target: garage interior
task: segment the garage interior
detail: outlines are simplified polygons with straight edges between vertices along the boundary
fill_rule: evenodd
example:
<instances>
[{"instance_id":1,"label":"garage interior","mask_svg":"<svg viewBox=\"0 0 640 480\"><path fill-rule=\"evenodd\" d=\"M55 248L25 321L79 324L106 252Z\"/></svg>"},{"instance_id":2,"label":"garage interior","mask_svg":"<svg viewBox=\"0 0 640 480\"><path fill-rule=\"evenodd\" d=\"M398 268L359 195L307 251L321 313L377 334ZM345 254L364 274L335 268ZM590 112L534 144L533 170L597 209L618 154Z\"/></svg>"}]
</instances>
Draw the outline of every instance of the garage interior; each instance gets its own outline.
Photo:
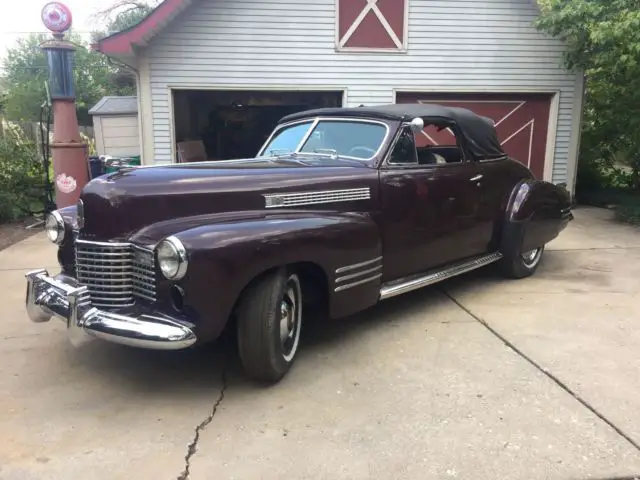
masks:
<instances>
[{"instance_id":1,"label":"garage interior","mask_svg":"<svg viewBox=\"0 0 640 480\"><path fill-rule=\"evenodd\" d=\"M255 91L203 90L172 90L172 96L177 162L184 162L254 157L268 137L279 120L289 114L314 108L343 106L343 91Z\"/></svg>"}]
</instances>

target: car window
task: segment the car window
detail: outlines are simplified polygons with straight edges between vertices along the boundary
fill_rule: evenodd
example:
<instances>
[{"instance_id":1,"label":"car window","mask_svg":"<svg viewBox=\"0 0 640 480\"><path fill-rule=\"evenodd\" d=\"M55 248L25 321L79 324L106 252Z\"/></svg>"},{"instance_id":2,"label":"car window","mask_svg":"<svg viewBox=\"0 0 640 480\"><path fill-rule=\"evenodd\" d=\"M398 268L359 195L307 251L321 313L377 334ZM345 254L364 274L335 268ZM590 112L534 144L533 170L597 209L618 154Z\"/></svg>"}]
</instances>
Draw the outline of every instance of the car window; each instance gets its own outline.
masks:
<instances>
[{"instance_id":1,"label":"car window","mask_svg":"<svg viewBox=\"0 0 640 480\"><path fill-rule=\"evenodd\" d=\"M329 120L319 120L309 134L309 127L315 123L311 121L284 128L278 131L263 150L261 156L283 155L291 153L311 155L325 155L347 157L360 160L370 160L374 158L385 140L388 128L385 124L355 119L351 120ZM298 145L304 140L304 144L298 149Z\"/></svg>"},{"instance_id":2,"label":"car window","mask_svg":"<svg viewBox=\"0 0 640 480\"><path fill-rule=\"evenodd\" d=\"M309 121L281 129L273 138L262 153L262 156L268 156L295 152L298 146L303 139L313 122Z\"/></svg>"},{"instance_id":3,"label":"car window","mask_svg":"<svg viewBox=\"0 0 640 480\"><path fill-rule=\"evenodd\" d=\"M388 163L397 164L418 164L418 157L416 147L414 134L410 127L404 127L395 145Z\"/></svg>"},{"instance_id":4,"label":"car window","mask_svg":"<svg viewBox=\"0 0 640 480\"><path fill-rule=\"evenodd\" d=\"M301 149L301 153L330 153L364 160L368 160L375 156L386 135L387 127L381 124L365 122L349 121L327 121L319 122Z\"/></svg>"},{"instance_id":5,"label":"car window","mask_svg":"<svg viewBox=\"0 0 640 480\"><path fill-rule=\"evenodd\" d=\"M446 165L464 162L464 154L457 144L457 138L452 129L446 126L427 124L422 131L415 132L408 126L404 127L387 162L392 165Z\"/></svg>"}]
</instances>

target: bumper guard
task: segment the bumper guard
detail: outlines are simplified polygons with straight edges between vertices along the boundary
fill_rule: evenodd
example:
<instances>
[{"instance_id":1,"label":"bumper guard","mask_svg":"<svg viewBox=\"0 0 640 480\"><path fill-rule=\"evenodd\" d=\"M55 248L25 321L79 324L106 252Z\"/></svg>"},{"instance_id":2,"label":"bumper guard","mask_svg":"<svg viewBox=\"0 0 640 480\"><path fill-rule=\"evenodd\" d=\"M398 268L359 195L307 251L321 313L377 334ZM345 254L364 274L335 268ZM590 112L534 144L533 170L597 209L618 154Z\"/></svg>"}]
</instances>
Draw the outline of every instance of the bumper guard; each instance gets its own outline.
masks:
<instances>
[{"instance_id":1,"label":"bumper guard","mask_svg":"<svg viewBox=\"0 0 640 480\"><path fill-rule=\"evenodd\" d=\"M66 322L72 340L81 332L112 342L135 347L160 350L176 350L186 348L194 344L197 338L193 330L183 323L163 316L144 314L133 316L125 315L104 311L91 306L88 288L79 284L74 278L61 274L52 278L44 268L27 273L26 309L30 318L35 323L47 322L54 316L61 318Z\"/></svg>"}]
</instances>

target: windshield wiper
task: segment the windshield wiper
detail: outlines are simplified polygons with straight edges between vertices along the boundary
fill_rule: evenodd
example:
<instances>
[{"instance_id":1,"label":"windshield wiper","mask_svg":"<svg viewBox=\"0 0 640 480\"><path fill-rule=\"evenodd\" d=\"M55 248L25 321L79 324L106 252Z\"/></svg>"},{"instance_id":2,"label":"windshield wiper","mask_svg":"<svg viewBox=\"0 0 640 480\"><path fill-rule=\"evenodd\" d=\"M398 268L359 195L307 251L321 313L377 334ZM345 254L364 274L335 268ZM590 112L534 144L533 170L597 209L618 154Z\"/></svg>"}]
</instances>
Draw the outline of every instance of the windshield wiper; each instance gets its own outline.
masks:
<instances>
[{"instance_id":1,"label":"windshield wiper","mask_svg":"<svg viewBox=\"0 0 640 480\"><path fill-rule=\"evenodd\" d=\"M273 150L269 150L269 155L272 156L278 157L285 156L290 156L288 155L295 156L296 152L290 150L282 149L271 149Z\"/></svg>"},{"instance_id":2,"label":"windshield wiper","mask_svg":"<svg viewBox=\"0 0 640 480\"><path fill-rule=\"evenodd\" d=\"M323 148L316 148L312 151L315 153L324 154L329 155L337 159L338 155L338 154L337 150L333 149Z\"/></svg>"}]
</instances>

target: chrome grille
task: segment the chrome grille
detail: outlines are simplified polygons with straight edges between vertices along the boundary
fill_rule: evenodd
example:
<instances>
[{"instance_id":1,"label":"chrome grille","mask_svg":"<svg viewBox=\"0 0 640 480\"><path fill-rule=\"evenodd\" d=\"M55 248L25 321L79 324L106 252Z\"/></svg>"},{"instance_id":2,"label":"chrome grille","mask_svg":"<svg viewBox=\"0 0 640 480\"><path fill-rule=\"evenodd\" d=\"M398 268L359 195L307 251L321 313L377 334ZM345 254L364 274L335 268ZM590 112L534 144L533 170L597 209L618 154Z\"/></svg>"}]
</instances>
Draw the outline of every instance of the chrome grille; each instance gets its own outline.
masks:
<instances>
[{"instance_id":1,"label":"chrome grille","mask_svg":"<svg viewBox=\"0 0 640 480\"><path fill-rule=\"evenodd\" d=\"M76 270L79 282L87 286L89 291L92 304L98 307L119 308L133 305L136 298L141 298L155 302L156 296L154 258L152 251L127 243L107 243L76 240Z\"/></svg>"}]
</instances>

